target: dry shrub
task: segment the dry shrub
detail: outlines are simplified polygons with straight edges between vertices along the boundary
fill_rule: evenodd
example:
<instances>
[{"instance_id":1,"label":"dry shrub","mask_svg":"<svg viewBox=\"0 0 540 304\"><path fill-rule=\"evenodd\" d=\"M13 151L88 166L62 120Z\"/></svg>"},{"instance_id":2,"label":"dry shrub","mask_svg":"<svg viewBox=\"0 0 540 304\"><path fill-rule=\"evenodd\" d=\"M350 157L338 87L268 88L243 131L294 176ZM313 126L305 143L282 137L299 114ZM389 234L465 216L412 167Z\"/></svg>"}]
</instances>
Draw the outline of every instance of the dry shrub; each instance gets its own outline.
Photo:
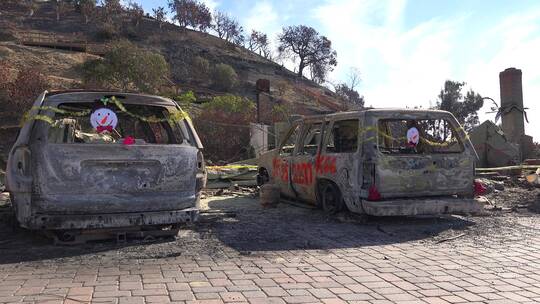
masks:
<instances>
[{"instance_id":1,"label":"dry shrub","mask_svg":"<svg viewBox=\"0 0 540 304\"><path fill-rule=\"evenodd\" d=\"M238 77L233 67L229 65L225 64L217 64L214 69L213 75L213 86L217 89L223 91L228 92L237 85L238 81Z\"/></svg>"},{"instance_id":2,"label":"dry shrub","mask_svg":"<svg viewBox=\"0 0 540 304\"><path fill-rule=\"evenodd\" d=\"M14 113L19 117L30 108L33 102L38 95L48 88L48 81L39 68L31 67L26 67L19 71L14 79L10 78L11 68L7 63L0 63L0 108L3 112Z\"/></svg>"},{"instance_id":3,"label":"dry shrub","mask_svg":"<svg viewBox=\"0 0 540 304\"><path fill-rule=\"evenodd\" d=\"M209 102L203 105L203 110L195 119L195 126L204 146L204 151L206 158L216 163L226 163L248 158L250 155L250 139L249 124L255 120L255 106L253 102L240 96L227 95L215 97Z\"/></svg>"},{"instance_id":4,"label":"dry shrub","mask_svg":"<svg viewBox=\"0 0 540 304\"><path fill-rule=\"evenodd\" d=\"M192 68L192 73L194 80L200 83L208 82L206 81L208 80L210 73L210 64L208 60L200 56L197 56L192 59L191 70Z\"/></svg>"}]
</instances>

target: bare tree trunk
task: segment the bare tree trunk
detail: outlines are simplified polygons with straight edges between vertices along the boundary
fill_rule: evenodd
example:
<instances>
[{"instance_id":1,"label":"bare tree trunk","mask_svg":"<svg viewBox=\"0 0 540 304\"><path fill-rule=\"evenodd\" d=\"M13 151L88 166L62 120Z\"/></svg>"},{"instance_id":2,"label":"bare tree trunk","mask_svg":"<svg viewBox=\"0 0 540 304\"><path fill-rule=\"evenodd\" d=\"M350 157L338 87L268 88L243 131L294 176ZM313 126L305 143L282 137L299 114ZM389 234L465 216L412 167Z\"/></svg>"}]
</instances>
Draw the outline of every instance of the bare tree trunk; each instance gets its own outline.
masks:
<instances>
[{"instance_id":1,"label":"bare tree trunk","mask_svg":"<svg viewBox=\"0 0 540 304\"><path fill-rule=\"evenodd\" d=\"M304 59L302 58L301 57L300 61L298 73L298 76L302 77L303 75L303 71L305 67Z\"/></svg>"}]
</instances>

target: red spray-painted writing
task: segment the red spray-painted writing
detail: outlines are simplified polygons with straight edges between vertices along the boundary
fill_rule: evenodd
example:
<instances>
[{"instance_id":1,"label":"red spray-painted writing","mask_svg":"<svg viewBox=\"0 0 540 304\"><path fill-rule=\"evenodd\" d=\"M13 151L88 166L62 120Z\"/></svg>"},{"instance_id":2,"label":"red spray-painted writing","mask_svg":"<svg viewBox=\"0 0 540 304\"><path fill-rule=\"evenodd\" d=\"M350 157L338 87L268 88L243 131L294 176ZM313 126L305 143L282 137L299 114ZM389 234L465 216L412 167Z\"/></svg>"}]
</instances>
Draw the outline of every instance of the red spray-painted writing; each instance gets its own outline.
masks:
<instances>
[{"instance_id":1,"label":"red spray-painted writing","mask_svg":"<svg viewBox=\"0 0 540 304\"><path fill-rule=\"evenodd\" d=\"M292 182L296 184L307 185L309 185L313 183L313 174L312 163L308 162L304 162L302 163L296 163L291 166L293 166L292 171Z\"/></svg>"},{"instance_id":2,"label":"red spray-painted writing","mask_svg":"<svg viewBox=\"0 0 540 304\"><path fill-rule=\"evenodd\" d=\"M315 174L336 174L336 157L332 156L325 156L317 155L315 158L315 165L311 162L305 162L293 163L291 167L291 179L293 184L307 185L311 185L314 181ZM289 178L289 172L288 163L286 160L278 158L274 158L273 163L272 176L275 178L280 179L284 182L288 182Z\"/></svg>"},{"instance_id":3,"label":"red spray-painted writing","mask_svg":"<svg viewBox=\"0 0 540 304\"><path fill-rule=\"evenodd\" d=\"M315 161L315 165L316 173L319 174L329 174L327 173L335 174L336 172L336 157L334 156L327 156L317 155Z\"/></svg>"},{"instance_id":4,"label":"red spray-painted writing","mask_svg":"<svg viewBox=\"0 0 540 304\"><path fill-rule=\"evenodd\" d=\"M284 182L288 182L289 177L288 174L288 162L279 158L274 158L273 160L273 164L272 175L274 178L278 178L282 180Z\"/></svg>"}]
</instances>

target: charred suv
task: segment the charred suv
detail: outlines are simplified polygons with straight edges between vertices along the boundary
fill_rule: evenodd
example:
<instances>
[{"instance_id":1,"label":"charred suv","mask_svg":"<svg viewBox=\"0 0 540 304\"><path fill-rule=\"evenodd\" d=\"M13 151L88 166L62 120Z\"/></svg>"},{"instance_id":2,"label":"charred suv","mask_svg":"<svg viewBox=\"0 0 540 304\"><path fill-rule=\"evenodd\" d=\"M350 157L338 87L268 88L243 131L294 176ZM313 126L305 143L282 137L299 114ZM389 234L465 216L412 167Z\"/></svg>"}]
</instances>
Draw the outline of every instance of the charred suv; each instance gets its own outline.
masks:
<instances>
[{"instance_id":1,"label":"charred suv","mask_svg":"<svg viewBox=\"0 0 540 304\"><path fill-rule=\"evenodd\" d=\"M474 166L476 153L465 132L451 113L443 111L423 110L370 109L362 111L339 113L321 116L305 117L294 122L277 148L260 156L258 182L264 183L269 181L279 186L282 195L314 204L331 213L347 208L352 212L378 216L416 215L434 215L446 213L474 213L480 211L481 206L474 198Z\"/></svg>"},{"instance_id":2,"label":"charred suv","mask_svg":"<svg viewBox=\"0 0 540 304\"><path fill-rule=\"evenodd\" d=\"M24 228L51 230L158 226L172 225L196 220L198 216L200 192L205 183L204 164L201 152L201 143L189 119L173 100L155 96L112 92L82 91L65 91L40 94L28 115L9 156L7 171L7 188L10 193L18 222Z\"/></svg>"}]
</instances>

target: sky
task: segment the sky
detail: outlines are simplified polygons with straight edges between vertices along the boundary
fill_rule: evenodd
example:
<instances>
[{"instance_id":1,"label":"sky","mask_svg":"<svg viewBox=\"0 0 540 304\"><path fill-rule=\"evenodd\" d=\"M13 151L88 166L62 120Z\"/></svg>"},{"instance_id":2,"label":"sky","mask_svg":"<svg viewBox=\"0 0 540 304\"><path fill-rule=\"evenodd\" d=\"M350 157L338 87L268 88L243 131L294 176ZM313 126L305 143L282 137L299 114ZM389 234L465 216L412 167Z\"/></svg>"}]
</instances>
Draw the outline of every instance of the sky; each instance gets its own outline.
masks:
<instances>
[{"instance_id":1,"label":"sky","mask_svg":"<svg viewBox=\"0 0 540 304\"><path fill-rule=\"evenodd\" d=\"M267 33L275 44L283 26L304 24L314 27L319 33L329 38L337 54L338 65L329 76L331 82L346 82L352 67L360 71L361 82L357 89L366 99L366 105L377 107L429 107L434 105L445 80L466 81L467 87L484 96L490 97L500 103L498 73L511 66L523 70L523 86L524 102L530 123L526 125L526 132L540 142L540 0L509 1L505 0L448 0L444 1L424 0L311 0L261 0L203 0L210 8L226 12L238 19L246 31L254 29ZM167 7L167 0L139 0L147 12L158 6ZM491 105L489 101L479 112L481 120L489 119L494 120L494 114L486 114Z\"/></svg>"}]
</instances>

